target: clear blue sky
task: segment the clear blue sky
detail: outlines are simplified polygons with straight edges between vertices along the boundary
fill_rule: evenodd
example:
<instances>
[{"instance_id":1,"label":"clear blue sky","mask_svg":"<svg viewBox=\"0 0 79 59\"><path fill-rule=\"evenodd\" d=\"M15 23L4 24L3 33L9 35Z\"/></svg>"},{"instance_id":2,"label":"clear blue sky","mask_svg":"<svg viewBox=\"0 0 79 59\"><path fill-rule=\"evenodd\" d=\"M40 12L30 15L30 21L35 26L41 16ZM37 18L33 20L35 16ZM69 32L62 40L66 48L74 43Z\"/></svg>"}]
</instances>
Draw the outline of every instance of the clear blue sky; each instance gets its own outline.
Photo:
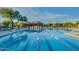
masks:
<instances>
[{"instance_id":1,"label":"clear blue sky","mask_svg":"<svg viewBox=\"0 0 79 59\"><path fill-rule=\"evenodd\" d=\"M75 15L79 15L79 8L74 7L76 8L65 7L67 8L63 7L58 7L50 8L52 7L48 8L50 7L46 8L38 8L42 11L46 11L45 10L52 13L59 14L64 14Z\"/></svg>"},{"instance_id":2,"label":"clear blue sky","mask_svg":"<svg viewBox=\"0 0 79 59\"><path fill-rule=\"evenodd\" d=\"M20 13L28 18L28 21L32 21L30 22L35 21L39 21L47 23L50 22L60 22L71 21L75 22L73 21L78 21L79 19L79 8L74 7L76 8L66 7L67 8L63 7L43 7L37 8L39 7L33 8L35 7L31 8L32 7L26 8L28 7L24 8L26 7L22 8L21 7L19 8L14 8L12 9L20 11Z\"/></svg>"},{"instance_id":3,"label":"clear blue sky","mask_svg":"<svg viewBox=\"0 0 79 59\"><path fill-rule=\"evenodd\" d=\"M37 9L40 10L40 12L44 12L44 11L50 12L50 13L54 13L54 14L69 14L69 15L79 15L79 8L78 7L73 8L73 7L39 7L39 8L38 7L36 8L35 9ZM26 10L27 8L16 8L16 9L20 9L20 11L25 9ZM23 14L26 12L23 12ZM14 10L15 8L13 8ZM33 9L34 9L34 8Z\"/></svg>"}]
</instances>

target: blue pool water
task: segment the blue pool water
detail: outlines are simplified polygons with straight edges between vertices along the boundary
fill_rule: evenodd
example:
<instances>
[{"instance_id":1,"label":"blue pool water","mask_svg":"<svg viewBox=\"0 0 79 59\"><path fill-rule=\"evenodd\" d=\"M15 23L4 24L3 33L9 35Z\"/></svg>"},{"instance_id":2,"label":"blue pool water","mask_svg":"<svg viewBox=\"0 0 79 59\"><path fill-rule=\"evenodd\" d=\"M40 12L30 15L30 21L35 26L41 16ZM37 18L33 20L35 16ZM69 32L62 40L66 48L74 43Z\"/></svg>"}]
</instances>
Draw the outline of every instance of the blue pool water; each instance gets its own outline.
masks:
<instances>
[{"instance_id":1,"label":"blue pool water","mask_svg":"<svg viewBox=\"0 0 79 59\"><path fill-rule=\"evenodd\" d=\"M79 49L79 39L71 37L65 34L64 35L64 31L58 30L54 30L56 29L52 30L44 30L40 32L29 32L25 31L13 33L9 35L4 36L0 38L0 50L3 51L78 51Z\"/></svg>"}]
</instances>

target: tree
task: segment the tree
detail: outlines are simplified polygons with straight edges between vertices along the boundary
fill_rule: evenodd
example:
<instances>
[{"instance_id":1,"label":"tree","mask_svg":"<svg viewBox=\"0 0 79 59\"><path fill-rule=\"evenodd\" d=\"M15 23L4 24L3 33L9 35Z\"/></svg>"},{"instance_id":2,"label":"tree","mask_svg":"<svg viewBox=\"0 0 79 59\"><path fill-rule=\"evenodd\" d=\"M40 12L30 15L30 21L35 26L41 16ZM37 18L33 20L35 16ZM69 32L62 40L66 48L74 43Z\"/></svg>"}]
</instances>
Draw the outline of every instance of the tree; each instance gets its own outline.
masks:
<instances>
[{"instance_id":1,"label":"tree","mask_svg":"<svg viewBox=\"0 0 79 59\"><path fill-rule=\"evenodd\" d=\"M75 27L79 28L79 22L78 20L75 24Z\"/></svg>"},{"instance_id":2,"label":"tree","mask_svg":"<svg viewBox=\"0 0 79 59\"><path fill-rule=\"evenodd\" d=\"M19 20L24 21L22 22L27 22L27 17L25 16L20 16Z\"/></svg>"},{"instance_id":3,"label":"tree","mask_svg":"<svg viewBox=\"0 0 79 59\"><path fill-rule=\"evenodd\" d=\"M56 23L55 22L54 27L63 27L63 23Z\"/></svg>"},{"instance_id":4,"label":"tree","mask_svg":"<svg viewBox=\"0 0 79 59\"><path fill-rule=\"evenodd\" d=\"M64 27L68 27L69 28L74 27L74 24L71 22L65 22L64 25Z\"/></svg>"},{"instance_id":5,"label":"tree","mask_svg":"<svg viewBox=\"0 0 79 59\"><path fill-rule=\"evenodd\" d=\"M21 28L23 25L23 21L18 20L16 24L18 28Z\"/></svg>"},{"instance_id":6,"label":"tree","mask_svg":"<svg viewBox=\"0 0 79 59\"><path fill-rule=\"evenodd\" d=\"M13 23L12 19L13 21L14 11L10 8L1 8L0 11L0 15L1 15L6 18L9 18L11 21L11 27L13 30Z\"/></svg>"},{"instance_id":7,"label":"tree","mask_svg":"<svg viewBox=\"0 0 79 59\"><path fill-rule=\"evenodd\" d=\"M4 27L9 28L11 21L9 20L5 20L2 22Z\"/></svg>"},{"instance_id":8,"label":"tree","mask_svg":"<svg viewBox=\"0 0 79 59\"><path fill-rule=\"evenodd\" d=\"M15 19L19 19L21 16L19 12L20 11L15 11L10 8L1 8L0 11L0 15L1 15L6 18L9 18L11 21L11 28L13 29L14 24L13 23L14 18Z\"/></svg>"},{"instance_id":9,"label":"tree","mask_svg":"<svg viewBox=\"0 0 79 59\"><path fill-rule=\"evenodd\" d=\"M19 20L21 17L21 13L20 15L19 11L14 11L13 13L13 17L11 18Z\"/></svg>"},{"instance_id":10,"label":"tree","mask_svg":"<svg viewBox=\"0 0 79 59\"><path fill-rule=\"evenodd\" d=\"M45 25L47 26L45 27L49 27L51 28L55 25L53 23L49 23Z\"/></svg>"}]
</instances>

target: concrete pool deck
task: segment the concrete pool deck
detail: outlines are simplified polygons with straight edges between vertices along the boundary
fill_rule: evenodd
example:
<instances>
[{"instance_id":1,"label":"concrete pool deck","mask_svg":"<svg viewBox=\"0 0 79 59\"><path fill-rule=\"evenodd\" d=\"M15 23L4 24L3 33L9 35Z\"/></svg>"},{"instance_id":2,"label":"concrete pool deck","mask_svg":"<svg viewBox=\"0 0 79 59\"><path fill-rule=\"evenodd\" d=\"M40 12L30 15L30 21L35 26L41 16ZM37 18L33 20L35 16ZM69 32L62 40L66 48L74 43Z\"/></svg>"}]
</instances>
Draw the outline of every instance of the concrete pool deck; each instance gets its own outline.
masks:
<instances>
[{"instance_id":1,"label":"concrete pool deck","mask_svg":"<svg viewBox=\"0 0 79 59\"><path fill-rule=\"evenodd\" d=\"M75 38L78 38L79 40L79 35L75 34L65 33L65 34Z\"/></svg>"},{"instance_id":2,"label":"concrete pool deck","mask_svg":"<svg viewBox=\"0 0 79 59\"><path fill-rule=\"evenodd\" d=\"M11 33L16 32L12 30L10 31L0 31L0 36L3 36L8 34Z\"/></svg>"},{"instance_id":3,"label":"concrete pool deck","mask_svg":"<svg viewBox=\"0 0 79 59\"><path fill-rule=\"evenodd\" d=\"M79 40L79 29L71 28L73 29L69 29L73 31L69 32L65 32L65 34L75 38L78 38ZM74 32L75 31L77 32Z\"/></svg>"},{"instance_id":4,"label":"concrete pool deck","mask_svg":"<svg viewBox=\"0 0 79 59\"><path fill-rule=\"evenodd\" d=\"M6 36L7 35L20 31L24 30L23 29L15 30L16 29L12 30L0 31L0 37Z\"/></svg>"}]
</instances>

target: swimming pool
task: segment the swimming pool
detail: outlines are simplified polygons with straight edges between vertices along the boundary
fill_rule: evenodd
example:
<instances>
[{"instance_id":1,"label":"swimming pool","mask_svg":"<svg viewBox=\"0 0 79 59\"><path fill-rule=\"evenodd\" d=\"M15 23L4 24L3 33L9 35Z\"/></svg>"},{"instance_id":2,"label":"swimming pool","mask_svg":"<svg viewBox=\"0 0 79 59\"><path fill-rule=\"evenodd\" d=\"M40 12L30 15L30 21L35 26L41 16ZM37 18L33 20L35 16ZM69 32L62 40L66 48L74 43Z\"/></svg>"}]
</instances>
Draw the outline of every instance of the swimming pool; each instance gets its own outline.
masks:
<instances>
[{"instance_id":1,"label":"swimming pool","mask_svg":"<svg viewBox=\"0 0 79 59\"><path fill-rule=\"evenodd\" d=\"M79 39L71 37L63 33L65 32L60 30L54 30L56 29L52 30L47 29L45 30L44 30L40 32L34 32L36 31L32 32L29 32L24 30L24 31L13 33L9 35L4 36L0 38L0 50L3 51L78 51L79 49Z\"/></svg>"}]
</instances>

